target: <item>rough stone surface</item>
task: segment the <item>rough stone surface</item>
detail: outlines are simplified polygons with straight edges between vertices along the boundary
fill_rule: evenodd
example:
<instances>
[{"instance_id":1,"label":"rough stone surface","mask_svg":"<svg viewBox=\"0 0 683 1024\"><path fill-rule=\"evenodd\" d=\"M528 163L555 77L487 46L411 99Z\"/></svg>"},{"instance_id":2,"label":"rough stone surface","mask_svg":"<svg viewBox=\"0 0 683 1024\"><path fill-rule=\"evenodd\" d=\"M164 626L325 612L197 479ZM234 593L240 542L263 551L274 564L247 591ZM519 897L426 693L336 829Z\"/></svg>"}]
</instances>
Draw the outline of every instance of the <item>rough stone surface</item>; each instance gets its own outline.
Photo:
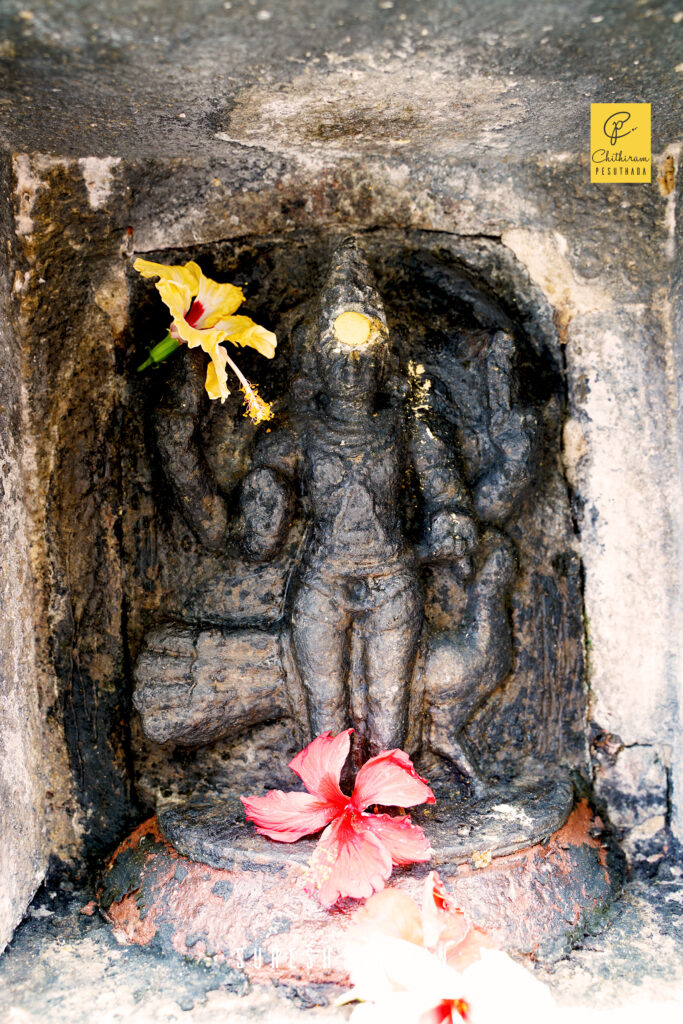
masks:
<instances>
[{"instance_id":1,"label":"rough stone surface","mask_svg":"<svg viewBox=\"0 0 683 1024\"><path fill-rule=\"evenodd\" d=\"M411 144L423 150L502 157L506 153L567 152L585 131L584 106L594 96L605 102L631 96L652 101L656 151L678 130L671 75L679 59L672 3L602 4L598 22L590 0L569 5L489 0L472 7L441 0L425 7L419 0L395 5L303 2L291 7L198 0L191 19L182 0L169 0L162 10L127 0L105 10L66 0L26 8L23 0L8 0L3 7L4 60L9 72L3 121L5 136L14 146L80 157L159 157L166 161L191 148L211 148L218 162L227 160L234 145L311 148L324 152L383 151L405 158ZM43 117L27 119L19 112L29 102Z\"/></svg>"},{"instance_id":2,"label":"rough stone surface","mask_svg":"<svg viewBox=\"0 0 683 1024\"><path fill-rule=\"evenodd\" d=\"M595 737L593 744L594 756L594 786L597 799L603 807L608 807L611 821L622 844L630 863L652 876L662 859L670 850L672 843L669 827L670 766L663 762L657 746L637 745L626 747L616 738L603 733Z\"/></svg>"},{"instance_id":3,"label":"rough stone surface","mask_svg":"<svg viewBox=\"0 0 683 1024\"><path fill-rule=\"evenodd\" d=\"M669 311L671 336L678 341L673 344L671 375L671 386L679 397L683 390L683 262L679 257L683 243L683 217L677 207L676 190L672 189L668 192L666 217L669 235L667 253L673 257L679 254L674 272ZM678 727L674 727L670 782L670 815L675 836L680 843L683 829L683 806L679 795L683 792L683 702L679 688L678 703ZM683 402L677 401L677 413L674 426L677 442L677 458L673 468L678 480L683 480ZM678 528L679 547L676 559L677 577L672 573L671 589L675 593L683 593L683 554L680 549L683 544L683 530ZM683 630L678 630L679 643L678 654L680 659Z\"/></svg>"},{"instance_id":4,"label":"rough stone surface","mask_svg":"<svg viewBox=\"0 0 683 1024\"><path fill-rule=\"evenodd\" d=\"M545 969L542 975L561 1004L577 1008L577 1020L587 1007L611 1009L634 1015L649 1011L658 1015L671 1011L671 1021L676 1020L683 1002L683 894L681 880L670 878L655 882L628 885L621 899L609 909L595 933L586 937L570 956Z\"/></svg>"},{"instance_id":5,"label":"rough stone surface","mask_svg":"<svg viewBox=\"0 0 683 1024\"><path fill-rule=\"evenodd\" d=\"M3 958L0 970L0 1021L4 1024L27 1024L41 1020L68 1021L72 1024L89 1024L93 1021L116 1022L182 1021L194 1008L205 1007L208 994L214 990L234 1004L248 991L248 983L242 971L216 964L212 971L184 964L181 959L139 954L120 945L97 913L90 917L79 912L87 905L89 894L58 888L42 889L18 934L18 938Z\"/></svg>"},{"instance_id":6,"label":"rough stone surface","mask_svg":"<svg viewBox=\"0 0 683 1024\"><path fill-rule=\"evenodd\" d=\"M169 740L190 745L203 745L263 722L275 720L290 712L277 637L270 631L245 629L228 635L221 631L167 626L147 635L143 650L137 660L134 673L136 681L134 703L141 716L145 735L159 744Z\"/></svg>"},{"instance_id":7,"label":"rough stone surface","mask_svg":"<svg viewBox=\"0 0 683 1024\"><path fill-rule=\"evenodd\" d=\"M485 251L492 239L507 253L516 283L494 263L480 264L480 276L493 290L529 296L566 357L568 414L563 460L574 509L574 559L553 585L540 573L533 609L549 629L568 592L585 590L593 731L614 746L650 748L654 765L671 766L660 854L672 833L683 836L683 767L680 699L683 573L680 482L683 472L683 373L680 250L680 83L676 5L664 2L590 3L411 3L355 5L304 3L280 8L203 0L189 8L179 0L151 7L129 0L113 5L7 0L0 14L0 62L6 75L0 117L5 154L15 153L12 166L13 224L7 226L11 332L21 348L28 423L32 425L26 492L37 641L35 674L51 744L46 848L70 859L118 840L135 814L129 733L129 653L121 641L122 619L139 638L147 627L123 601L120 463L137 459L144 442L119 430L119 415L134 401L125 384L132 356L125 268L132 251L187 253L248 236L341 229L442 231ZM589 102L627 99L652 103L654 169L652 185L590 186L585 145ZM151 748L139 784L146 805L195 759ZM232 752L233 765L247 777L258 757L284 758L291 730L274 728ZM155 609L155 532L145 528L146 546L133 563ZM568 708L548 685L538 715L544 722L561 720ZM608 796L618 814L635 781L618 768ZM541 652L548 680L563 656L551 642ZM149 505L124 492L126 508L144 524ZM10 920L16 921L28 897L24 886L12 898ZM254 580L253 599L270 591L273 573ZM27 648L2 634L11 661ZM581 666L564 666L581 691ZM27 738L31 716L21 713L18 729ZM27 861L42 856L36 832ZM539 741L549 743L560 730L543 730ZM14 451L8 473L17 482ZM477 732L495 740L495 727Z\"/></svg>"},{"instance_id":8,"label":"rough stone surface","mask_svg":"<svg viewBox=\"0 0 683 1024\"><path fill-rule=\"evenodd\" d=\"M672 423L665 399L670 390L672 351L662 330L652 320L652 309L640 305L632 310L617 309L574 317L570 326L567 353L572 421L581 429L585 451L575 463L574 487L581 500L577 509L585 571L585 601L590 670L590 715L596 726L626 747L643 746L640 759L626 749L617 756L619 780L624 781L623 797L618 794L618 777L614 776L607 802L620 820L623 806L640 789L643 806L649 802L654 773L660 776L654 788L660 794L668 789L660 774L667 773L680 724L681 670L679 639L681 634L680 597L672 596L671 566L678 566L680 529L675 520L678 482L670 438ZM650 755L652 771L642 761ZM631 585L635 578L643 580L641 587Z\"/></svg>"},{"instance_id":9,"label":"rough stone surface","mask_svg":"<svg viewBox=\"0 0 683 1024\"><path fill-rule=\"evenodd\" d=\"M437 794L437 806L411 809L409 817L427 831L434 854L434 863L441 871L445 865L466 863L475 860L478 855L499 856L545 841L566 822L574 802L573 788L569 779L550 775L546 772L534 776L529 774L504 785L491 787L485 798L455 796ZM245 821L244 808L235 795L225 791L209 793L201 790L187 802L160 807L157 817L160 831L182 855L219 868L256 864L281 868L290 860L300 865L307 863L316 845L316 840L302 839L292 846L255 837L252 826Z\"/></svg>"},{"instance_id":10,"label":"rough stone surface","mask_svg":"<svg viewBox=\"0 0 683 1024\"><path fill-rule=\"evenodd\" d=\"M44 813L46 780L43 770L44 740L34 662L32 585L22 463L27 441L22 431L21 355L6 311L9 283L4 272L0 278L0 359L2 363L0 383L0 603L2 614L0 621L0 879L0 953L5 946L45 873L50 847L45 837ZM7 200L8 181L4 174L0 181L3 209Z\"/></svg>"},{"instance_id":11,"label":"rough stone surface","mask_svg":"<svg viewBox=\"0 0 683 1024\"><path fill-rule=\"evenodd\" d=\"M663 819L667 811L667 767L659 761L655 752L644 746L625 747L617 752L613 764L596 767L595 776L595 787L597 795L611 807L611 822L618 828L631 828L654 816ZM643 793L648 793L648 799L643 799Z\"/></svg>"},{"instance_id":12,"label":"rough stone surface","mask_svg":"<svg viewBox=\"0 0 683 1024\"><path fill-rule=\"evenodd\" d=\"M83 1024L149 1024L150 1020L179 1024L216 1024L227 1019L238 1024L262 1020L284 1022L347 1020L350 1009L328 1006L329 995L322 988L301 982L286 986L248 984L245 975L229 965L207 967L177 955L162 956L143 947L118 945L111 930L97 913L89 917L79 912L91 900L92 892L42 888L0 965L0 1021L4 1024ZM632 882L582 945L556 964L533 966L534 975L548 985L561 1006L573 1007L577 1024L602 1010L640 1016L675 1022L683 994L683 887L679 878L646 884Z\"/></svg>"},{"instance_id":13,"label":"rough stone surface","mask_svg":"<svg viewBox=\"0 0 683 1024\"><path fill-rule=\"evenodd\" d=\"M122 940L211 961L243 966L251 977L261 978L262 958L269 950L271 974L283 981L301 980L301 962L292 963L282 948L312 949L311 981L342 984L346 979L343 957L344 934L357 901L344 899L331 912L322 909L316 897L305 892L306 862L315 844L307 840L276 850L271 840L241 834L233 825L232 855L215 859L221 868L184 857L162 836L155 818L138 827L115 853L104 876L97 901ZM424 879L431 867L437 867L457 903L475 924L485 928L503 948L546 961L565 955L577 937L593 926L620 888L622 867L600 840L602 825L582 802L566 823L543 844L531 845L508 856L491 856L491 850L469 851L473 863L463 863L463 847L451 857L442 830L434 830L434 864L396 868L389 883L420 901ZM272 959L275 947L283 962Z\"/></svg>"},{"instance_id":14,"label":"rough stone surface","mask_svg":"<svg viewBox=\"0 0 683 1024\"><path fill-rule=\"evenodd\" d=\"M25 371L24 398L32 445L27 484L31 536L37 675L55 708L72 782L55 785L50 827L54 838L53 852L66 858L112 844L133 815L126 745L127 719L130 707L121 624L123 616L120 548L120 396L115 370L122 325L111 296L121 298L115 275L120 239L112 228L110 212L90 203L81 165L47 157L18 155L13 158L15 235L12 247L13 313ZM82 239L89 239L91 261L83 262Z\"/></svg>"}]
</instances>

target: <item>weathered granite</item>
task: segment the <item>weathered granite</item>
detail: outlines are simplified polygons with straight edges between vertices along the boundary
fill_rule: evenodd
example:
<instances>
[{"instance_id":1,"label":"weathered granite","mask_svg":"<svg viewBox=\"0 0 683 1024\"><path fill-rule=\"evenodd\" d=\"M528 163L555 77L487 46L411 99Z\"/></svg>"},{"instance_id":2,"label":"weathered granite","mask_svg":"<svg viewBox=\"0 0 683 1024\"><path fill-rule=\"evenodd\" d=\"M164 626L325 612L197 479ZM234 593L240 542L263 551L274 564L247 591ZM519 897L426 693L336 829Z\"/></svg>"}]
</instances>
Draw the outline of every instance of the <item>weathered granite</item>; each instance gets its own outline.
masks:
<instances>
[{"instance_id":1,"label":"weathered granite","mask_svg":"<svg viewBox=\"0 0 683 1024\"><path fill-rule=\"evenodd\" d=\"M612 297L606 310L576 315L569 326L567 353L570 416L565 427L565 454L576 499L575 504L585 577L584 591L590 686L590 714L597 739L604 733L610 746L624 749L615 753L616 765L607 780L599 741L593 750L596 786L617 826L627 831L655 815L660 820L649 825L650 835L660 832L660 854L666 851L665 829L670 823L680 838L683 821L680 790L674 791L672 806L669 779L673 751L681 729L683 664L680 639L683 634L683 611L677 577L681 563L680 488L674 441L673 336L665 307L661 320L657 316L658 303L669 301L654 295L649 303L635 302L631 308L617 308ZM640 821L628 822L623 819L624 804L640 804Z\"/></svg>"},{"instance_id":2,"label":"weathered granite","mask_svg":"<svg viewBox=\"0 0 683 1024\"><path fill-rule=\"evenodd\" d=\"M136 690L134 696L135 707L141 716L145 734L157 743L172 741L186 745L203 745L238 732L256 724L276 720L290 713L276 635L263 630L245 629L229 638L221 631L166 625L146 636L143 648L135 666Z\"/></svg>"},{"instance_id":3,"label":"weathered granite","mask_svg":"<svg viewBox=\"0 0 683 1024\"><path fill-rule=\"evenodd\" d=\"M29 498L34 586L36 659L39 673L58 708L64 759L68 759L74 790L61 784L54 790L55 812L64 831L71 831L70 850L56 844L52 852L67 857L112 843L133 814L125 735L129 704L125 681L125 655L121 633L123 610L119 544L121 423L117 355L126 318L118 308L125 294L117 219L100 205L104 192L88 192L86 168L50 157L16 154L13 159L14 215L11 261L14 278L12 312L24 367L25 416L32 443Z\"/></svg>"},{"instance_id":4,"label":"weathered granite","mask_svg":"<svg viewBox=\"0 0 683 1024\"><path fill-rule=\"evenodd\" d=\"M76 0L37 5L23 0L7 0L2 9L2 58L9 72L2 118L5 138L16 148L83 157L120 155L126 160L151 157L166 163L179 155L210 150L217 163L227 162L236 146L249 146L257 163L259 147L375 153L379 147L410 159L415 144L424 152L441 146L470 160L473 150L489 164L515 153L570 153L586 136L586 107L592 98L603 102L627 98L652 102L656 152L679 130L672 75L679 58L674 2L614 3L489 0L473 5L440 0L381 3L302 2L292 5L220 0L197 0L190 15L183 0L142 7L135 0L85 7ZM37 116L25 117L28 103ZM169 174L159 163L158 178Z\"/></svg>"},{"instance_id":5,"label":"weathered granite","mask_svg":"<svg viewBox=\"0 0 683 1024\"><path fill-rule=\"evenodd\" d=\"M46 781L43 771L43 725L36 681L33 636L32 581L22 465L26 442L22 434L21 354L6 310L9 284L5 270L0 277L2 307L0 311L0 357L2 364L0 381L0 593L0 810L0 953L4 948L45 873L50 846L45 835L44 813ZM7 166L3 164L0 185L3 211L8 198Z\"/></svg>"},{"instance_id":6,"label":"weathered granite","mask_svg":"<svg viewBox=\"0 0 683 1024\"><path fill-rule=\"evenodd\" d=\"M640 747L658 768L656 789L639 790L645 803L668 776L661 854L672 833L683 836L681 655L683 575L681 512L683 319L680 283L673 280L680 243L680 157L678 37L682 27L672 3L591 4L491 2L465 7L448 3L262 5L201 0L191 8L177 0L148 11L132 1L88 7L68 0L38 5L8 0L0 14L0 63L6 75L0 114L2 148L13 157L14 224L4 227L12 288L11 329L22 352L30 459L28 521L8 542L12 558L5 566L14 600L27 555L16 539L30 535L40 693L17 718L26 737L33 722L47 721L54 761L46 848L70 858L113 841L136 812L132 791L128 649L121 639L125 607L121 566L120 453L135 459L141 442L121 430L121 409L129 400L122 369L130 363L125 265L132 251L185 255L186 248L281 232L391 228L445 232L485 247L492 239L508 251L520 288L504 280L515 296L531 294L567 363L564 466L574 508L576 562L562 586L584 586L594 735L614 749ZM585 143L589 102L615 99L652 102L655 166L652 185L590 186ZM614 784L604 791L607 810L617 811L636 780L617 752ZM31 666L28 637L2 635L11 668ZM550 621L556 600L540 583L536 614ZM33 831L25 863L43 864L41 841ZM13 895L9 920L16 921L29 896L25 888ZM548 698L542 716L552 721L564 711ZM501 286L500 272L491 266L485 279L494 290ZM18 487L15 453L7 470ZM601 764L598 741L593 749L598 780ZM558 653L548 646L548 673ZM149 509L132 505L142 520Z\"/></svg>"},{"instance_id":7,"label":"weathered granite","mask_svg":"<svg viewBox=\"0 0 683 1024\"><path fill-rule=\"evenodd\" d=\"M476 863L479 855L501 857L546 841L565 824L574 804L574 792L570 780L558 772L555 777L547 771L537 770L507 784L491 787L484 799L465 798L462 794L443 796L437 791L437 807L419 807L410 809L410 819L423 828L433 850L433 865L441 871L454 872L460 864ZM200 791L186 802L161 802L156 819L160 833L184 856L219 869L261 867L281 872L289 865L302 866L308 862L317 844L317 838L304 838L293 844L282 844L257 837L245 818L245 811L237 796L228 790Z\"/></svg>"},{"instance_id":8,"label":"weathered granite","mask_svg":"<svg viewBox=\"0 0 683 1024\"><path fill-rule=\"evenodd\" d=\"M164 1020L176 1024L213 1024L229 1019L232 1024L251 1024L255 1021L299 1022L348 1020L349 1008L328 1006L329 994L306 981L307 952L298 950L303 977L291 986L249 985L243 972L230 965L214 964L211 971L177 954L166 956L135 946L121 946L97 912L90 917L79 912L91 900L92 892L48 887L40 890L8 953L0 960L0 990L3 996L1 1021L25 1024L91 1024L93 1018L112 1024L149 1024L150 1020ZM531 967L535 976L549 986L560 1006L574 1009L567 1020L581 1024L589 1015L606 1020L653 1017L674 1024L680 1018L680 1002L683 997L683 885L679 877L647 884L633 882L580 946L556 964ZM263 982L271 981L268 950L264 951Z\"/></svg>"},{"instance_id":9,"label":"weathered granite","mask_svg":"<svg viewBox=\"0 0 683 1024\"><path fill-rule=\"evenodd\" d=\"M304 839L286 849L230 820L216 842L204 844L207 856L198 860L196 844L190 858L165 838L155 817L139 826L113 853L97 896L99 908L112 925L120 941L187 956L202 962L242 966L250 978L288 984L302 977L301 956L289 957L286 950L309 950L308 980L316 985L347 983L343 952L345 934L358 901L342 899L332 912L322 908L315 895L305 892L306 863L315 843ZM604 826L583 800L563 826L540 843L535 842L499 857L494 850L473 851L474 841L485 838L486 826L469 840L457 835L457 816L433 829L435 851L432 863L395 868L389 883L419 902L428 870L437 867L456 903L475 925L486 929L500 947L538 961L552 961L566 955L574 941L596 925L621 886L623 857L605 841ZM492 830L492 813L486 824L492 833L525 831L509 812Z\"/></svg>"},{"instance_id":10,"label":"weathered granite","mask_svg":"<svg viewBox=\"0 0 683 1024\"><path fill-rule=\"evenodd\" d=\"M683 217L677 204L676 193L672 188L667 197L666 217L669 233L667 253L674 259L677 252L678 256L674 266L674 277L669 306L665 306L669 319L670 329L673 340L671 386L679 396L683 393L683 261L679 258L683 244ZM670 814L675 835L680 842L683 831L683 800L680 795L683 791L683 698L681 694L679 675L678 723L673 740L670 775ZM677 443L677 458L674 468L674 477L683 482L683 402L679 397L676 404L677 409L674 426ZM678 527L679 549L671 575L671 592L678 595L683 594L683 554L680 549L683 544L683 531ZM682 655L683 641L683 628L678 627L677 659L679 664Z\"/></svg>"},{"instance_id":11,"label":"weathered granite","mask_svg":"<svg viewBox=\"0 0 683 1024\"><path fill-rule=\"evenodd\" d=\"M670 765L661 757L660 750L656 745L625 745L612 735L601 733L594 737L592 748L594 756L594 788L597 800L603 808L609 808L610 820L631 864L651 876L656 872L662 859L667 853L671 853L672 838L669 829L670 799Z\"/></svg>"}]
</instances>

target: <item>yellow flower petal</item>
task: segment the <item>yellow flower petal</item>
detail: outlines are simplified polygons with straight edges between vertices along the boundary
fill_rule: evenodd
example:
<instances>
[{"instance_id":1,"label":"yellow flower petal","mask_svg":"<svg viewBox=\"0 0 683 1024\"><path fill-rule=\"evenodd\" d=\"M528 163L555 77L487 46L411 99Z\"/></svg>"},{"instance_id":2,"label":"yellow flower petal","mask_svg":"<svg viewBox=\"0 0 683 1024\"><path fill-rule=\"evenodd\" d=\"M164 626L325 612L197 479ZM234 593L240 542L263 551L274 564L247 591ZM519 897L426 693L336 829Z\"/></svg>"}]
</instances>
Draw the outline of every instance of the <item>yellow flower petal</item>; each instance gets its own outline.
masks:
<instances>
[{"instance_id":1,"label":"yellow flower petal","mask_svg":"<svg viewBox=\"0 0 683 1024\"><path fill-rule=\"evenodd\" d=\"M207 369L207 373L205 387L207 393L211 399L220 399L223 403L230 393L227 384L227 374L225 369L227 358L225 351L219 344L212 354L212 359Z\"/></svg>"},{"instance_id":2,"label":"yellow flower petal","mask_svg":"<svg viewBox=\"0 0 683 1024\"><path fill-rule=\"evenodd\" d=\"M226 337L225 332L217 328L206 329L199 329L189 325L183 317L176 317L173 322L179 338L187 343L190 348L200 347L212 357L216 348Z\"/></svg>"},{"instance_id":3,"label":"yellow flower petal","mask_svg":"<svg viewBox=\"0 0 683 1024\"><path fill-rule=\"evenodd\" d=\"M170 280L161 280L156 283L156 287L162 299L168 308L175 321L184 321L184 317L190 307L192 299L192 295L188 286L182 283L174 282Z\"/></svg>"},{"instance_id":4,"label":"yellow flower petal","mask_svg":"<svg viewBox=\"0 0 683 1024\"><path fill-rule=\"evenodd\" d=\"M228 283L218 283L206 277L202 274L200 280L195 302L203 307L203 313L194 323L197 328L211 328L220 320L233 314L237 310L244 300L244 295L241 288Z\"/></svg>"},{"instance_id":5,"label":"yellow flower petal","mask_svg":"<svg viewBox=\"0 0 683 1024\"><path fill-rule=\"evenodd\" d=\"M276 334L254 323L251 318L244 316L232 316L225 320L221 320L215 325L215 329L223 331L223 338L230 340L233 344L252 347L262 355L268 358L273 358L277 343Z\"/></svg>"},{"instance_id":6,"label":"yellow flower petal","mask_svg":"<svg viewBox=\"0 0 683 1024\"><path fill-rule=\"evenodd\" d=\"M210 398L225 401L228 395L226 364L230 363L241 381L249 416L257 423L272 418L272 411L268 403L264 402L228 356L220 342L228 340L237 345L252 347L268 358L273 358L277 342L275 334L256 324L249 317L232 315L245 299L241 288L228 283L220 284L204 276L197 264L191 261L184 265L167 266L137 258L133 267L146 278L157 277L156 287L173 318L170 331L172 337L187 343L190 348L200 347L212 358L207 370L205 388ZM191 325L186 319L195 300Z\"/></svg>"},{"instance_id":7,"label":"yellow flower petal","mask_svg":"<svg viewBox=\"0 0 683 1024\"><path fill-rule=\"evenodd\" d=\"M134 261L133 267L145 278L159 277L161 281L168 281L188 287L192 296L198 291L202 274L199 266L195 262L191 261L184 265L178 265L168 266L139 258Z\"/></svg>"}]
</instances>

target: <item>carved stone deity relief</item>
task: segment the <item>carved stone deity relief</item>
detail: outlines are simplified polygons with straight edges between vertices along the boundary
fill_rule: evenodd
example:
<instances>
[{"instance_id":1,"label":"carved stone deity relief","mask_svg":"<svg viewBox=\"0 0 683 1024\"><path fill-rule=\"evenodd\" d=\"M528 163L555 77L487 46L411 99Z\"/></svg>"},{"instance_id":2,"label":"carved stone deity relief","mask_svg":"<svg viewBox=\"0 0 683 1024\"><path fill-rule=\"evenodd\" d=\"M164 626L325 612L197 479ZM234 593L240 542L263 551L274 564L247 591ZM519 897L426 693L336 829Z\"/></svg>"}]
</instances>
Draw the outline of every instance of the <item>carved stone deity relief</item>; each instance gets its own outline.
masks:
<instances>
[{"instance_id":1,"label":"carved stone deity relief","mask_svg":"<svg viewBox=\"0 0 683 1024\"><path fill-rule=\"evenodd\" d=\"M449 797L457 794L473 815L501 797L501 785L542 763L554 786L528 790L541 815L524 837L493 836L499 847L537 839L567 818L572 788L547 768L581 764L581 610L578 571L572 552L570 504L557 462L563 386L557 360L512 295L495 300L483 278L431 238L409 239L379 233L362 240L305 239L242 254L246 283L278 332L279 348L269 377L256 368L277 415L255 429L231 403L206 409L200 357L185 351L139 408L150 426L144 443L132 444L129 478L138 500L125 540L131 565L129 627L135 682L134 700L146 738L138 742L141 792L174 798L159 818L163 832L184 852L221 864L219 818L234 795L256 784L268 789L280 783L288 758L315 734L354 727L354 765L382 749L403 747ZM481 264L492 257L485 244L478 253Z\"/></svg>"}]
</instances>

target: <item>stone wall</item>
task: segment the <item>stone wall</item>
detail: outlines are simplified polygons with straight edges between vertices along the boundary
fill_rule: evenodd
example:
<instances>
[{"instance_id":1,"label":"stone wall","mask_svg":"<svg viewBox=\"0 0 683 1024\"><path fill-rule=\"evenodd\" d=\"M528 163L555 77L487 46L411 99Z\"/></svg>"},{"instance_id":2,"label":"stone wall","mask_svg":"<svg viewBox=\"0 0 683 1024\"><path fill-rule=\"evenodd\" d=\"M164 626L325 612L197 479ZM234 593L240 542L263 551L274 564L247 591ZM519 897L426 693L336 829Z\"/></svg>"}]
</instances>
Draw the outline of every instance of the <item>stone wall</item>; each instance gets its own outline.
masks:
<instances>
[{"instance_id":1,"label":"stone wall","mask_svg":"<svg viewBox=\"0 0 683 1024\"><path fill-rule=\"evenodd\" d=\"M20 153L13 158L15 230L13 255L16 280L13 311L24 362L25 411L32 439L32 465L27 480L32 523L36 654L40 675L52 692L62 761L71 785L56 788L50 814L54 853L70 861L112 845L133 815L125 738L129 713L121 627L120 486L121 433L117 346L125 321L126 288L123 282L122 227L112 213L101 209L110 192L111 161L74 161Z\"/></svg>"},{"instance_id":2,"label":"stone wall","mask_svg":"<svg viewBox=\"0 0 683 1024\"><path fill-rule=\"evenodd\" d=\"M30 444L25 435L21 351L8 316L10 286L6 265L0 279L1 298L0 321L0 493L0 669L0 879L0 949L4 948L45 873L50 847L46 833L45 810L47 781L43 766L44 724L36 677L34 643L34 606L23 468ZM8 210L10 202L9 165L3 160L0 183L1 209ZM8 236L9 226L4 223L4 238Z\"/></svg>"},{"instance_id":3,"label":"stone wall","mask_svg":"<svg viewBox=\"0 0 683 1024\"><path fill-rule=\"evenodd\" d=\"M572 383L567 431L573 453L584 451L572 468L581 500L580 537L585 573L585 612L589 651L590 719L596 796L603 801L632 861L655 865L667 843L666 830L670 823L680 837L683 823L680 788L672 786L672 772L677 770L675 751L680 735L682 607L678 576L681 556L680 494L673 432L676 410L673 370L673 340L664 311L647 305L636 310L620 309L573 320L567 352Z\"/></svg>"},{"instance_id":4,"label":"stone wall","mask_svg":"<svg viewBox=\"0 0 683 1024\"><path fill-rule=\"evenodd\" d=\"M544 234L516 229L505 236L552 303L565 341L567 401L563 456L568 483L573 491L577 540L583 565L589 702L589 733L596 799L606 810L632 864L653 871L674 837L683 837L683 802L678 774L683 698L683 619L680 442L680 328L675 325L676 186L663 180L663 169L676 169L681 147L674 145L657 158L660 179L641 195L628 190L624 196L588 193L583 207L590 215L582 225L566 223L575 203L558 210L558 227L564 219L563 233ZM609 236L602 225L612 224ZM574 251L580 259L566 259Z\"/></svg>"},{"instance_id":5,"label":"stone wall","mask_svg":"<svg viewBox=\"0 0 683 1024\"><path fill-rule=\"evenodd\" d=\"M683 838L682 613L683 304L674 273L680 248L680 143L675 80L677 23L668 4L615 4L596 18L592 3L520 3L354 5L307 3L267 7L203 0L192 6L172 0L152 12L129 0L93 12L66 0L32 10L16 0L0 11L0 58L10 69L0 131L13 222L0 225L8 251L4 293L0 418L4 496L0 525L3 600L0 741L0 948L25 909L52 853L71 865L112 845L138 813L131 783L130 704L121 554L121 425L131 347L125 270L133 252L176 251L257 235L352 228L440 231L508 248L521 293L533 296L564 356L567 386L563 462L574 510L574 547L583 567L590 706L588 729L597 797L620 831L631 857L653 870L674 836ZM590 185L585 141L590 101L651 101L656 172L651 185Z\"/></svg>"},{"instance_id":6,"label":"stone wall","mask_svg":"<svg viewBox=\"0 0 683 1024\"><path fill-rule=\"evenodd\" d=\"M683 842L683 531L683 265L681 257L683 250L683 209L680 164L681 146L675 156L671 155L671 166L678 166L678 181L668 194L666 218L668 233L667 254L672 261L673 277L671 293L665 308L667 326L672 340L672 361L669 388L672 393L672 424L676 457L672 470L671 488L677 546L676 558L670 567L672 600L678 607L678 618L674 634L678 641L670 666L671 689L678 689L677 715L671 728L674 734L670 778L672 828L679 842Z\"/></svg>"}]
</instances>

